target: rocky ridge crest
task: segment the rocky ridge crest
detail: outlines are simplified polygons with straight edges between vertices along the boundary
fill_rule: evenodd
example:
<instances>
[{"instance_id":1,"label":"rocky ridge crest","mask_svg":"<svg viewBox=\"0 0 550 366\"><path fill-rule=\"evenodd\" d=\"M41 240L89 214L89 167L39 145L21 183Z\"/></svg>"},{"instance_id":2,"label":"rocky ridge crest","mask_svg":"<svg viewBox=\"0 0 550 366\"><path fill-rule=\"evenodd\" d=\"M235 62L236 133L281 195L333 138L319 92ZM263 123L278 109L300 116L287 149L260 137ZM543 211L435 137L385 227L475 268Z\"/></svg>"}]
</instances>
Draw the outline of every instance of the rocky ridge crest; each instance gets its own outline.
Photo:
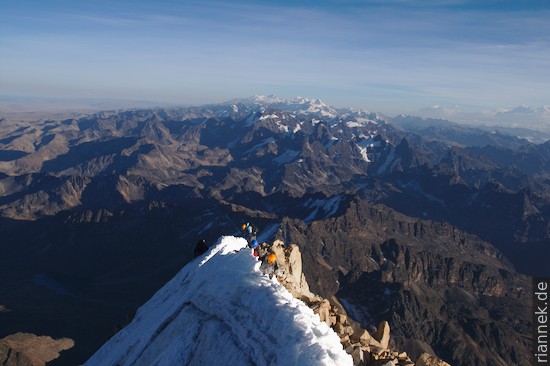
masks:
<instances>
[{"instance_id":1,"label":"rocky ridge crest","mask_svg":"<svg viewBox=\"0 0 550 366\"><path fill-rule=\"evenodd\" d=\"M387 321L380 322L375 333L371 334L352 319L348 315L343 307L334 299L337 303L333 305L329 300L311 292L305 276L302 271L302 257L299 247L295 244L286 245L280 240L275 240L270 248L276 255L279 268L277 276L280 283L295 297L303 301L326 323L338 334L344 348L353 358L354 365L359 366L450 366L449 364L433 355L426 353L421 354L414 363L405 351L400 353L391 345L390 326Z\"/></svg>"}]
</instances>

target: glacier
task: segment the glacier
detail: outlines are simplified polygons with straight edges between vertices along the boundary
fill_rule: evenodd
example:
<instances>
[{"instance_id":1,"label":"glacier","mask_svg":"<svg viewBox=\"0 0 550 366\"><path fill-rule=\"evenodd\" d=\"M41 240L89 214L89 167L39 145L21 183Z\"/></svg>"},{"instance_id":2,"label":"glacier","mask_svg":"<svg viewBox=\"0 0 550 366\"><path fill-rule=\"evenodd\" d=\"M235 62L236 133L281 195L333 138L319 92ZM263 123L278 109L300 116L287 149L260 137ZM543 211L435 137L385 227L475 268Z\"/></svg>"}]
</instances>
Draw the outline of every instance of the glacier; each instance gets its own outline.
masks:
<instances>
[{"instance_id":1,"label":"glacier","mask_svg":"<svg viewBox=\"0 0 550 366\"><path fill-rule=\"evenodd\" d=\"M252 254L244 238L224 236L209 251L188 264L147 302L137 312L132 322L115 335L96 352L84 365L88 366L101 365L292 365L353 365L352 358L343 349L338 335L305 304L291 295L275 278L271 279L260 272L260 263Z\"/></svg>"}]
</instances>

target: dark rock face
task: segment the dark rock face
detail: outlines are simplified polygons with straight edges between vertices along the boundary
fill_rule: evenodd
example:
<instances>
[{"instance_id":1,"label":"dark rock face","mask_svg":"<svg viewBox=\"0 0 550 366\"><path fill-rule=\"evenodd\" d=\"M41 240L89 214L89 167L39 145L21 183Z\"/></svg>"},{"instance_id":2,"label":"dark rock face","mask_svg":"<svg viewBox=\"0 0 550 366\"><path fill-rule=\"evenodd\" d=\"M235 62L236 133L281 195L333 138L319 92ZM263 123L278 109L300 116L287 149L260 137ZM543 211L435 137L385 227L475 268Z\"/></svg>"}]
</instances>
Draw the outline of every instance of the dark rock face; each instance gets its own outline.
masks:
<instances>
[{"instance_id":1,"label":"dark rock face","mask_svg":"<svg viewBox=\"0 0 550 366\"><path fill-rule=\"evenodd\" d=\"M360 201L354 201L346 213L341 217L305 224L297 220L284 220L281 236L299 244L304 254L304 271L313 291L329 298L335 294L344 304L349 313L365 327L386 320L391 324L398 346L414 358L418 356L414 348L409 348L411 340L418 340L432 346L438 356L452 364L469 365L492 365L525 364L530 360L530 346L529 337L531 320L524 306L529 301L530 283L528 277L517 274L507 260L491 245L446 223L409 218L382 206L369 206Z\"/></svg>"},{"instance_id":2,"label":"dark rock face","mask_svg":"<svg viewBox=\"0 0 550 366\"><path fill-rule=\"evenodd\" d=\"M278 280L294 297L303 301L319 316L320 320L326 323L337 333L346 352L352 355L354 365L361 366L373 366L390 362L397 364L413 365L414 363L406 352L399 352L395 350L389 349L390 335L390 326L387 321L381 321L375 333L371 335L368 331L362 328L338 307L332 304L328 300L310 292L308 284L302 271L302 263L301 252L295 244L285 245L282 241L276 240L271 246L271 251L276 254L278 267L276 274ZM433 360L442 366L449 366L443 360Z\"/></svg>"},{"instance_id":3,"label":"dark rock face","mask_svg":"<svg viewBox=\"0 0 550 366\"><path fill-rule=\"evenodd\" d=\"M389 118L370 112L332 108L319 101L298 99L290 101L237 100L226 104L184 108L104 112L77 119L28 123L1 119L0 130L0 299L11 312L1 312L0 337L23 330L75 339L76 346L62 355L66 364L77 364L87 357L149 297L192 257L193 244L200 238L212 242L222 234L235 234L241 221L253 221L271 235L300 244L304 259L304 271L313 290L330 300L342 299L365 327L388 319L396 341L414 355L431 349L445 360L458 360L458 352L471 343L477 346L460 365L521 364L526 358L527 310L518 307L530 291L527 279L515 271L532 275L550 275L548 264L550 256L550 144L535 145L519 138L443 123L413 128L403 121L398 129ZM56 318L27 304L49 303ZM491 347L503 351L498 358Z\"/></svg>"}]
</instances>

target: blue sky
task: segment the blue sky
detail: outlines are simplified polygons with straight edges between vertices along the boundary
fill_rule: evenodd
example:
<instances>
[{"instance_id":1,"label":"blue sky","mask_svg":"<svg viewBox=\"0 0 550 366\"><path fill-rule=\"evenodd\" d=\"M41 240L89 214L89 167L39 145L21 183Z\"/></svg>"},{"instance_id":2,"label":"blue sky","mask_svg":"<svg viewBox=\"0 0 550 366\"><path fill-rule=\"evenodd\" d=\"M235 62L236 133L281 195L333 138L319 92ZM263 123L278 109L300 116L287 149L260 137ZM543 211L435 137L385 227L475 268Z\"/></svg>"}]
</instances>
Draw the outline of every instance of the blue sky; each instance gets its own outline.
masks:
<instances>
[{"instance_id":1,"label":"blue sky","mask_svg":"<svg viewBox=\"0 0 550 366\"><path fill-rule=\"evenodd\" d=\"M432 105L495 108L550 104L550 0L513 1L409 0L230 1L51 1L1 0L0 5L0 95L134 99L189 104L216 102L259 94L273 94L283 97L302 96L322 99L332 105L361 107L391 115L420 109Z\"/></svg>"}]
</instances>

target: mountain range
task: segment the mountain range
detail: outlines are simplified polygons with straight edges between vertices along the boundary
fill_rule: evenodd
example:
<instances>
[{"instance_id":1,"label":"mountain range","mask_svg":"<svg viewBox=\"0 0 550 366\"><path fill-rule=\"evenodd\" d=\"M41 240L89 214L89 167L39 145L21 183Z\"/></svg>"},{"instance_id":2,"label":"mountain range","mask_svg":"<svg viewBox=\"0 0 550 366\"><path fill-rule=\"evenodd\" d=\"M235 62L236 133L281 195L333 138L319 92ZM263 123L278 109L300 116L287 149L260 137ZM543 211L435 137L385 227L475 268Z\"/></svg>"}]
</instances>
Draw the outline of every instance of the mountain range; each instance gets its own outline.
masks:
<instances>
[{"instance_id":1,"label":"mountain range","mask_svg":"<svg viewBox=\"0 0 550 366\"><path fill-rule=\"evenodd\" d=\"M75 339L75 346L51 364L81 364L124 324L147 299L191 260L194 243L203 238L212 243L224 234L237 234L241 222L253 222L260 227L263 241L278 239L299 245L304 257L304 272L313 291L340 305L366 329L387 319L393 327L394 343L413 356L427 350L455 365L522 365L530 359L530 315L524 304L530 300L530 276L548 276L550 233L550 142L534 143L509 133L461 126L450 122L406 116L391 118L370 111L330 107L321 101L304 98L285 99L258 96L214 105L110 111L61 120L21 121L6 117L0 120L0 259L0 337L25 332Z\"/></svg>"},{"instance_id":2,"label":"mountain range","mask_svg":"<svg viewBox=\"0 0 550 366\"><path fill-rule=\"evenodd\" d=\"M497 129L510 128L520 132L523 129L528 129L535 130L544 134L547 138L550 131L550 106L546 105L532 106L522 105L514 108L486 109L480 110L480 108L466 108L461 106L445 107L435 105L428 108L422 109L416 113L426 118L450 120L468 125L485 126L488 128L499 128Z\"/></svg>"}]
</instances>

